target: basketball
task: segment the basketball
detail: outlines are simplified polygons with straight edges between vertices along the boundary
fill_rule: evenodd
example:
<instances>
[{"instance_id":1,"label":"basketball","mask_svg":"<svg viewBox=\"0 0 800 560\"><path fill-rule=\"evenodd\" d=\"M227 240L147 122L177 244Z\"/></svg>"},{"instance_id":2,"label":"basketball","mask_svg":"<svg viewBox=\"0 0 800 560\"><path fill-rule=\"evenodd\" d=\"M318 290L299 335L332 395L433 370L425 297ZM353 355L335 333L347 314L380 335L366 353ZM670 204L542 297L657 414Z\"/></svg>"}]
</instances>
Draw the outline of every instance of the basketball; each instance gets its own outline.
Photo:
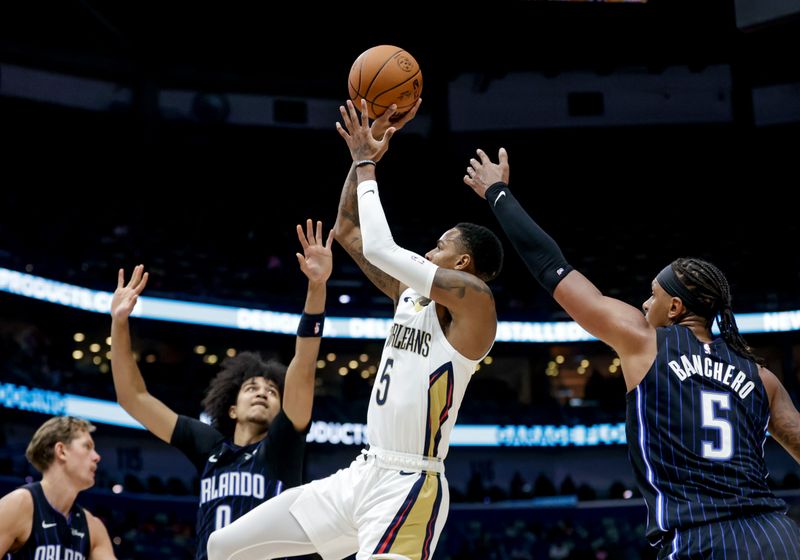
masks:
<instances>
[{"instance_id":1,"label":"basketball","mask_svg":"<svg viewBox=\"0 0 800 560\"><path fill-rule=\"evenodd\" d=\"M374 119L382 115L391 104L397 104L397 112L392 116L391 121L399 120L412 108L420 96L422 88L422 74L419 65L412 55L401 48L390 45L379 45L366 50L356 59L351 68L348 81L349 96L359 111L361 110L361 100L366 98L369 118Z\"/></svg>"}]
</instances>

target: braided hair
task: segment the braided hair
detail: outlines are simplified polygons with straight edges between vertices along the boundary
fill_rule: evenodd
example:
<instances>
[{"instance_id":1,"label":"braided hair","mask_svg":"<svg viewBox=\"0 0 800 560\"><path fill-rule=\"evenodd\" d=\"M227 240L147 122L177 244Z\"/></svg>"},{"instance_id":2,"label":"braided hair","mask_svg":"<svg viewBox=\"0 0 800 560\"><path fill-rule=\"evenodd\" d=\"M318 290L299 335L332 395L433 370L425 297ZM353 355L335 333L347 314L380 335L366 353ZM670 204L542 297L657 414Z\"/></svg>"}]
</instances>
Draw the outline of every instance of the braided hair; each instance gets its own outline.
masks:
<instances>
[{"instance_id":1,"label":"braided hair","mask_svg":"<svg viewBox=\"0 0 800 560\"><path fill-rule=\"evenodd\" d=\"M719 326L722 338L736 353L761 365L765 365L765 360L755 354L739 332L732 309L732 297L729 283L723 273L714 265L704 260L693 258L679 258L671 263L672 269L681 281L703 305L703 309L691 309L696 313L705 318L710 329L715 317Z\"/></svg>"}]
</instances>

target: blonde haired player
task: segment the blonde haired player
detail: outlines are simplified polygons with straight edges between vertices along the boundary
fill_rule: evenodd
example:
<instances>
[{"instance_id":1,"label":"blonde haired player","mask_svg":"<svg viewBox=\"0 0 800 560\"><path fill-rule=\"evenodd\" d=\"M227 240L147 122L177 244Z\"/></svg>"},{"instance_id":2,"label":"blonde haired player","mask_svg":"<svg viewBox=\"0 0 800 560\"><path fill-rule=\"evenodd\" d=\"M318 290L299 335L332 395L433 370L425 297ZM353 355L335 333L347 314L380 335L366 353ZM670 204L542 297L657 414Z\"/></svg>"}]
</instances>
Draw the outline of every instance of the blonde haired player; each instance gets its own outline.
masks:
<instances>
[{"instance_id":1,"label":"blonde haired player","mask_svg":"<svg viewBox=\"0 0 800 560\"><path fill-rule=\"evenodd\" d=\"M26 458L42 475L42 480L18 488L0 499L0 557L12 560L33 560L70 558L74 560L112 560L116 557L107 531L101 520L76 503L78 493L93 486L100 456L95 449L91 433L96 429L89 421L69 416L58 416L49 419L36 430L26 450Z\"/></svg>"},{"instance_id":2,"label":"blonde haired player","mask_svg":"<svg viewBox=\"0 0 800 560\"><path fill-rule=\"evenodd\" d=\"M478 363L493 345L497 324L494 299L486 283L498 275L502 262L502 245L489 229L464 222L445 232L424 258L396 245L383 212L375 179L376 164L386 151L392 135L415 115L420 102L392 128L387 129L394 107L369 126L365 101L359 118L351 101L340 110L345 126L336 125L349 147L354 162L343 188L335 230L336 237L371 281L396 303L393 324L385 345L368 410L368 448L348 467L331 476L292 490L272 499L209 538L209 560L240 560L284 557L318 552L325 560L342 558L356 552L356 558L426 560L431 558L448 513L449 496L443 461L447 454L450 434L468 383Z\"/></svg>"}]
</instances>

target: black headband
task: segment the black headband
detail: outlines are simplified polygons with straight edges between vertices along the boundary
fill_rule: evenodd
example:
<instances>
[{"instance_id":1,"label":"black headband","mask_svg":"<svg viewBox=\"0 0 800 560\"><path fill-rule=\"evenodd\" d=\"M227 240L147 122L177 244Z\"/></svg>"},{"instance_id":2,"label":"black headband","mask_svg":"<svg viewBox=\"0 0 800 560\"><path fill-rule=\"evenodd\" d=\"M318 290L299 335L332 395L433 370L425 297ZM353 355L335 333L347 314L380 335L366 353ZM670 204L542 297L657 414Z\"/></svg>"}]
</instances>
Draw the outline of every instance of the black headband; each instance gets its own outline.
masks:
<instances>
[{"instance_id":1,"label":"black headband","mask_svg":"<svg viewBox=\"0 0 800 560\"><path fill-rule=\"evenodd\" d=\"M669 295L680 298L688 309L705 317L713 316L714 311L706 305L699 301L677 276L672 268L671 264L665 267L655 278L658 283Z\"/></svg>"}]
</instances>

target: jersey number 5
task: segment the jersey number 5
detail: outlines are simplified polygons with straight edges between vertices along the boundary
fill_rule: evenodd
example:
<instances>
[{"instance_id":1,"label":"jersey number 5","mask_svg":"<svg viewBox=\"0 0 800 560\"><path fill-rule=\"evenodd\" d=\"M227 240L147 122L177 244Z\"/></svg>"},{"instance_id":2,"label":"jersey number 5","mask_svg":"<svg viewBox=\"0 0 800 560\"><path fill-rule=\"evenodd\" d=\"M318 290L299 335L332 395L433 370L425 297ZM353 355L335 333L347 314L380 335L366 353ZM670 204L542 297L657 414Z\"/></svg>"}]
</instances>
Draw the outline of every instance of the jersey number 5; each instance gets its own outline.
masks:
<instances>
[{"instance_id":1,"label":"jersey number 5","mask_svg":"<svg viewBox=\"0 0 800 560\"><path fill-rule=\"evenodd\" d=\"M707 459L716 460L727 460L731 458L733 450L732 425L726 420L717 416L718 410L730 410L730 394L706 391L701 391L702 413L702 427L719 430L719 446L712 441L702 440L702 456Z\"/></svg>"},{"instance_id":2,"label":"jersey number 5","mask_svg":"<svg viewBox=\"0 0 800 560\"><path fill-rule=\"evenodd\" d=\"M376 392L376 401L378 405L384 405L388 397L388 393L390 382L390 375L393 365L393 358L387 358L385 365L379 379L378 380L379 386Z\"/></svg>"}]
</instances>

